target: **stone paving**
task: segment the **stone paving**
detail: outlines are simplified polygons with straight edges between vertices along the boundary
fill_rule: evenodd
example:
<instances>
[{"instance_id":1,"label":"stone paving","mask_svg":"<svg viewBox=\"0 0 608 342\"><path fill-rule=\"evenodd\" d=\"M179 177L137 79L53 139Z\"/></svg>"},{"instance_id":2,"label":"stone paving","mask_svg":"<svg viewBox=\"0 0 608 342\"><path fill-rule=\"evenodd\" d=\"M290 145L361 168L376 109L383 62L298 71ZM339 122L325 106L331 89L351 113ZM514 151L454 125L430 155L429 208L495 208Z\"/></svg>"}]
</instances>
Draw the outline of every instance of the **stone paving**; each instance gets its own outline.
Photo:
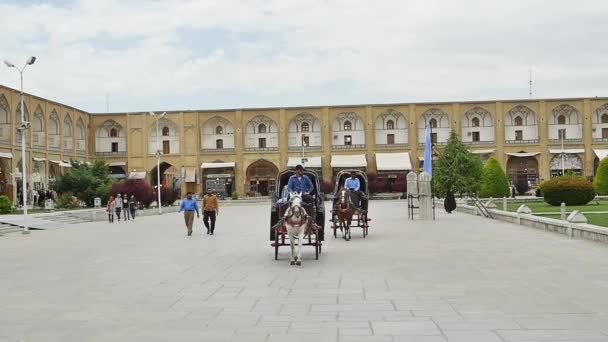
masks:
<instances>
[{"instance_id":1,"label":"stone paving","mask_svg":"<svg viewBox=\"0 0 608 342\"><path fill-rule=\"evenodd\" d=\"M411 341L431 342L440 341L608 341L608 246L463 214L446 215L438 211L437 221L425 223L408 221L404 201L371 201L372 226L366 239L354 228L352 241L335 240L329 233L320 259L315 261L313 248L303 250L304 263L301 269L288 265L288 249L282 249L279 262L274 260L268 239L269 206L265 204L223 207L215 236L204 235L200 220L194 235L187 238L180 214L144 217L111 225L104 222L68 225L64 228L0 237L0 341L352 341L386 342Z\"/></svg>"}]
</instances>

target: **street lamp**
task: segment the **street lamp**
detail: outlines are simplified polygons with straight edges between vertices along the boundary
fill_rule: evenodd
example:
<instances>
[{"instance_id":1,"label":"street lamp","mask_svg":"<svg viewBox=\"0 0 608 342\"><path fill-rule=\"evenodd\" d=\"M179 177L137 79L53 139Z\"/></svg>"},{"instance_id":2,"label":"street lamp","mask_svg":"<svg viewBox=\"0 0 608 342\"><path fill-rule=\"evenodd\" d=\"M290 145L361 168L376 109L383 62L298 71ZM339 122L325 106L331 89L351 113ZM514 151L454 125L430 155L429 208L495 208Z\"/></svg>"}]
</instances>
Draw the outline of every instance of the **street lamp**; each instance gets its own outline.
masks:
<instances>
[{"instance_id":1,"label":"street lamp","mask_svg":"<svg viewBox=\"0 0 608 342\"><path fill-rule=\"evenodd\" d=\"M30 127L30 123L25 121L24 105L23 82L23 73L27 65L33 65L37 57L31 56L26 60L26 64L21 68L19 68L14 64L5 60L4 63L10 68L14 68L18 70L20 74L20 99L21 123L17 129L17 131L21 133L22 155L22 187L24 223L24 228L22 232L24 234L30 234L27 222L27 208L26 169L25 144L26 134L26 130Z\"/></svg>"},{"instance_id":2,"label":"street lamp","mask_svg":"<svg viewBox=\"0 0 608 342\"><path fill-rule=\"evenodd\" d=\"M563 132L561 135L561 165L562 171L561 176L564 176L565 174L565 166L564 168L565 158L564 142L565 128Z\"/></svg>"},{"instance_id":3,"label":"street lamp","mask_svg":"<svg viewBox=\"0 0 608 342\"><path fill-rule=\"evenodd\" d=\"M166 116L166 111L161 114L157 114L153 112L149 112L151 116L153 116L156 120L156 131L157 149L156 153L157 159L157 183L158 205L158 211L159 215L162 214L161 195L160 172L160 160L161 152L159 142L160 142L159 133L159 120Z\"/></svg>"}]
</instances>

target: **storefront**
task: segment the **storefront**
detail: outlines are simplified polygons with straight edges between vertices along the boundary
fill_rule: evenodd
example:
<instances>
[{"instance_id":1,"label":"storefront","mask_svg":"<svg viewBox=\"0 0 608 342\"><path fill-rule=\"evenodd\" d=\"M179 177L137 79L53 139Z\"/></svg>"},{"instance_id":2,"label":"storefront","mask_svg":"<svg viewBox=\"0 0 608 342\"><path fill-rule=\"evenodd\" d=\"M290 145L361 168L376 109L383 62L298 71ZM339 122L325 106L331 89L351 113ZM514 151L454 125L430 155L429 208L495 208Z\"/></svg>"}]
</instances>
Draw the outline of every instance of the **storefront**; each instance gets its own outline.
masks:
<instances>
[{"instance_id":1,"label":"storefront","mask_svg":"<svg viewBox=\"0 0 608 342\"><path fill-rule=\"evenodd\" d=\"M332 179L335 179L338 172L342 170L349 169L355 169L363 171L367 171L367 160L365 154L361 154L357 155L332 155L331 159L332 175Z\"/></svg>"},{"instance_id":2,"label":"storefront","mask_svg":"<svg viewBox=\"0 0 608 342\"><path fill-rule=\"evenodd\" d=\"M113 162L109 163L109 172L110 172L109 176L110 178L119 180L127 178L126 171L126 162L122 161L124 162Z\"/></svg>"},{"instance_id":3,"label":"storefront","mask_svg":"<svg viewBox=\"0 0 608 342\"><path fill-rule=\"evenodd\" d=\"M201 163L202 174L201 181L202 179L203 193L208 191L219 194L221 196L230 197L235 188L234 189L235 180L234 176L235 162L210 162L210 163Z\"/></svg>"},{"instance_id":4,"label":"storefront","mask_svg":"<svg viewBox=\"0 0 608 342\"><path fill-rule=\"evenodd\" d=\"M565 149L561 150L548 150L553 156L550 163L551 177L557 177L562 175L567 172L577 175L582 175L583 169L583 165L582 161L577 154L581 154L585 152L584 149Z\"/></svg>"},{"instance_id":5,"label":"storefront","mask_svg":"<svg viewBox=\"0 0 608 342\"><path fill-rule=\"evenodd\" d=\"M304 158L300 157L288 157L287 168L294 168L300 164L304 166L306 170L312 171L316 173L320 180L323 179L322 168L322 156L305 156Z\"/></svg>"},{"instance_id":6,"label":"storefront","mask_svg":"<svg viewBox=\"0 0 608 342\"><path fill-rule=\"evenodd\" d=\"M537 184L539 180L539 171L538 162L535 157L541 153L539 152L518 152L516 153L506 153L509 157L507 164L507 175L511 184L518 184L516 182L527 181L530 187Z\"/></svg>"},{"instance_id":7,"label":"storefront","mask_svg":"<svg viewBox=\"0 0 608 342\"><path fill-rule=\"evenodd\" d=\"M373 185L370 180L370 186L378 192L405 192L406 180L406 175L410 172L412 168L410 156L408 152L401 153L375 153L377 175L377 179Z\"/></svg>"},{"instance_id":8,"label":"storefront","mask_svg":"<svg viewBox=\"0 0 608 342\"><path fill-rule=\"evenodd\" d=\"M278 168L273 163L266 160L258 160L247 167L246 176L246 183L248 186L247 196L269 196L269 194L275 192L276 182L276 178L278 174Z\"/></svg>"},{"instance_id":9,"label":"storefront","mask_svg":"<svg viewBox=\"0 0 608 342\"><path fill-rule=\"evenodd\" d=\"M48 187L46 176L47 172L46 171L46 158L34 157L33 162L31 176L31 181L35 190L47 189Z\"/></svg>"}]
</instances>

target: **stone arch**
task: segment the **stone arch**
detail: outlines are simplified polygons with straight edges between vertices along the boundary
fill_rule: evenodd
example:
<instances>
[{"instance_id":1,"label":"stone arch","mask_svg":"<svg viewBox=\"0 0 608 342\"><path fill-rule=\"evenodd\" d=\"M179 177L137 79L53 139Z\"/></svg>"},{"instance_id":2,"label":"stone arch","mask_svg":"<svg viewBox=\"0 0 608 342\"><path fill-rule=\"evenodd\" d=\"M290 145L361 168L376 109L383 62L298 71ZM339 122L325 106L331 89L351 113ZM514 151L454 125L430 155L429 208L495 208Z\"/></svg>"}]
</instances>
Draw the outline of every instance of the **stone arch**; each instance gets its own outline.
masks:
<instances>
[{"instance_id":1,"label":"stone arch","mask_svg":"<svg viewBox=\"0 0 608 342\"><path fill-rule=\"evenodd\" d=\"M49 117L49 124L48 131L49 135L59 135L60 133L59 118L57 113L54 109Z\"/></svg>"},{"instance_id":2,"label":"stone arch","mask_svg":"<svg viewBox=\"0 0 608 342\"><path fill-rule=\"evenodd\" d=\"M166 118L161 118L158 123L159 131L159 135L164 136L162 132L165 127L169 130L169 135L170 137L179 136L179 130L177 126L173 121L168 119L165 117ZM156 121L154 121L150 126L149 132L149 136L152 137L156 137Z\"/></svg>"},{"instance_id":3,"label":"stone arch","mask_svg":"<svg viewBox=\"0 0 608 342\"><path fill-rule=\"evenodd\" d=\"M19 124L20 122L21 124L21 103L19 102L16 109L15 114L15 123ZM29 122L29 112L27 104L26 105L24 101L24 117L26 122Z\"/></svg>"},{"instance_id":4,"label":"stone arch","mask_svg":"<svg viewBox=\"0 0 608 342\"><path fill-rule=\"evenodd\" d=\"M552 119L551 124L570 125L577 125L581 123L579 111L571 105L567 104L561 104L553 109L551 113L552 113L551 118ZM560 123L560 120L563 120L563 123Z\"/></svg>"},{"instance_id":5,"label":"stone arch","mask_svg":"<svg viewBox=\"0 0 608 342\"><path fill-rule=\"evenodd\" d=\"M510 156L507 162L507 175L510 181L514 184L519 181L525 180L526 181L530 181L534 180L535 183L538 178L539 172L539 165L538 161L535 157L531 156L525 157L520 157Z\"/></svg>"},{"instance_id":6,"label":"stone arch","mask_svg":"<svg viewBox=\"0 0 608 342\"><path fill-rule=\"evenodd\" d=\"M34 118L32 124L32 128L34 132L44 132L45 120L44 113L40 105L38 105L34 113Z\"/></svg>"},{"instance_id":7,"label":"stone arch","mask_svg":"<svg viewBox=\"0 0 608 342\"><path fill-rule=\"evenodd\" d=\"M355 112L340 112L337 116L333 122L332 128L333 132L350 131L364 131L365 128L363 119ZM346 128L350 125L350 129Z\"/></svg>"},{"instance_id":8,"label":"stone arch","mask_svg":"<svg viewBox=\"0 0 608 342\"><path fill-rule=\"evenodd\" d=\"M72 120L70 114L66 114L66 117L64 118L63 129L63 136L66 137L72 137L73 133L72 132L73 127Z\"/></svg>"},{"instance_id":9,"label":"stone arch","mask_svg":"<svg viewBox=\"0 0 608 342\"><path fill-rule=\"evenodd\" d=\"M275 121L270 118L266 115L260 114L251 119L247 124L246 133L251 134L274 134L278 133L278 126ZM259 130L262 125L266 128L266 132L260 132Z\"/></svg>"},{"instance_id":10,"label":"stone arch","mask_svg":"<svg viewBox=\"0 0 608 342\"><path fill-rule=\"evenodd\" d=\"M125 137L126 135L122 125L115 121L110 119L105 121L97 127L97 132L96 136L100 138L107 138L112 137L112 130L115 130L116 134L114 138L121 137Z\"/></svg>"},{"instance_id":11,"label":"stone arch","mask_svg":"<svg viewBox=\"0 0 608 342\"><path fill-rule=\"evenodd\" d=\"M436 108L432 108L421 114L418 124L418 128L421 129L426 128L427 124L431 122L431 120L435 120L437 124L436 128L451 128L450 122L449 115L445 112L440 109Z\"/></svg>"},{"instance_id":12,"label":"stone arch","mask_svg":"<svg viewBox=\"0 0 608 342\"><path fill-rule=\"evenodd\" d=\"M77 139L85 139L86 137L86 133L84 123L82 119L80 117L77 122Z\"/></svg>"},{"instance_id":13,"label":"stone arch","mask_svg":"<svg viewBox=\"0 0 608 342\"><path fill-rule=\"evenodd\" d=\"M537 116L535 112L527 106L523 105L517 105L508 111L505 116L505 126L515 126L515 119L520 116L521 120L522 126L533 126L537 124Z\"/></svg>"},{"instance_id":14,"label":"stone arch","mask_svg":"<svg viewBox=\"0 0 608 342\"><path fill-rule=\"evenodd\" d=\"M10 111L10 107L6 98L4 94L0 94L0 124L9 124L10 122L10 115L8 114L12 111Z\"/></svg>"},{"instance_id":15,"label":"stone arch","mask_svg":"<svg viewBox=\"0 0 608 342\"><path fill-rule=\"evenodd\" d=\"M278 174L278 167L273 163L264 159L259 159L248 166L246 170L246 180L249 185L249 193L258 194L263 196L267 196L275 191L276 182L276 178Z\"/></svg>"},{"instance_id":16,"label":"stone arch","mask_svg":"<svg viewBox=\"0 0 608 342\"><path fill-rule=\"evenodd\" d=\"M203 150L229 149L234 148L234 127L232 123L224 117L219 116L215 116L205 121L201 128L201 142ZM221 144L217 142L221 140Z\"/></svg>"},{"instance_id":17,"label":"stone arch","mask_svg":"<svg viewBox=\"0 0 608 342\"><path fill-rule=\"evenodd\" d=\"M375 130L388 130L407 129L407 119L404 114L396 110L392 109L387 109L381 113L376 117L376 121ZM388 126L392 121L392 128Z\"/></svg>"},{"instance_id":18,"label":"stone arch","mask_svg":"<svg viewBox=\"0 0 608 342\"><path fill-rule=\"evenodd\" d=\"M493 126L493 121L492 114L484 108L477 106L465 112L465 113L461 121L462 127L490 127ZM474 124L475 122L479 124L476 126Z\"/></svg>"},{"instance_id":19,"label":"stone arch","mask_svg":"<svg viewBox=\"0 0 608 342\"><path fill-rule=\"evenodd\" d=\"M289 124L289 128L288 133L302 133L317 132L321 132L321 122L317 117L310 113L306 112L303 112L298 114L290 120ZM304 127L307 127L308 130L304 131Z\"/></svg>"},{"instance_id":20,"label":"stone arch","mask_svg":"<svg viewBox=\"0 0 608 342\"><path fill-rule=\"evenodd\" d=\"M593 119L593 123L596 124L608 123L608 121L605 122L601 119L605 116L607 121L608 119L608 103L605 103L594 111Z\"/></svg>"}]
</instances>

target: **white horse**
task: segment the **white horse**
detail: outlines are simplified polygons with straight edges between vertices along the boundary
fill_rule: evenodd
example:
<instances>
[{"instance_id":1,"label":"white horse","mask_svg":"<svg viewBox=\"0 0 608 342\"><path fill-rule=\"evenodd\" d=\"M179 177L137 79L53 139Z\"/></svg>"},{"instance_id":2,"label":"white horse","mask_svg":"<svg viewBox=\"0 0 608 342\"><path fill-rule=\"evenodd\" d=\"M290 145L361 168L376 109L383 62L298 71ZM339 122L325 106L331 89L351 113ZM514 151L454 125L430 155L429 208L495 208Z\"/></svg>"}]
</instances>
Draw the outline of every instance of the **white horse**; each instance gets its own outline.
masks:
<instances>
[{"instance_id":1,"label":"white horse","mask_svg":"<svg viewBox=\"0 0 608 342\"><path fill-rule=\"evenodd\" d=\"M294 265L301 266L301 245L304 238L308 220L308 216L305 210L302 206L302 193L292 192L290 195L289 207L284 216L285 225L290 242L291 256L290 265ZM295 240L298 240L297 257L294 248Z\"/></svg>"}]
</instances>

